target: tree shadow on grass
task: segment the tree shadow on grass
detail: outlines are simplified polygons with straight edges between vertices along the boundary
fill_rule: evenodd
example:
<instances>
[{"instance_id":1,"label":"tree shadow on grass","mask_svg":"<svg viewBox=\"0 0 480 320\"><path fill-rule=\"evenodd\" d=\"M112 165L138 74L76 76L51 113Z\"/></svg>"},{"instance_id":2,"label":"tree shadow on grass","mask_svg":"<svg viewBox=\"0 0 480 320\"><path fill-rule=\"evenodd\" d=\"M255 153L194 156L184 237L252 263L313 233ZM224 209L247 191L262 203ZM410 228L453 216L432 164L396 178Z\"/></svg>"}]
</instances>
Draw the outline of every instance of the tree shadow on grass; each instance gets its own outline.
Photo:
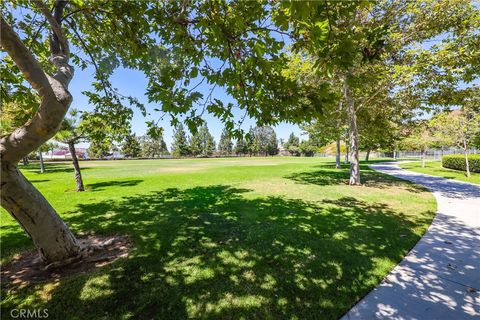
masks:
<instances>
[{"instance_id":1,"label":"tree shadow on grass","mask_svg":"<svg viewBox=\"0 0 480 320\"><path fill-rule=\"evenodd\" d=\"M93 191L98 191L105 190L105 188L114 187L120 187L135 186L142 182L143 182L143 180L137 179L135 180L115 181L107 181L95 183L90 183L87 185L87 189L89 189Z\"/></svg>"},{"instance_id":2,"label":"tree shadow on grass","mask_svg":"<svg viewBox=\"0 0 480 320\"><path fill-rule=\"evenodd\" d=\"M121 200L78 205L78 209L69 216L67 223L77 231L88 231L100 234L127 234L134 244L129 259L121 260L93 274L64 279L50 292L51 297L47 303L32 303L31 307L47 307L50 319L87 318L113 318L132 317L142 319L229 318L312 318L333 319L339 317L378 283L388 270L382 270L382 264L393 266L419 239L412 229L427 222L427 215L413 222L383 204L371 204L347 198L332 202L316 203L277 197L252 198L249 190L220 185L182 189L177 188L125 197ZM4 303L5 310L16 307L23 296L19 296Z\"/></svg>"},{"instance_id":3,"label":"tree shadow on grass","mask_svg":"<svg viewBox=\"0 0 480 320\"><path fill-rule=\"evenodd\" d=\"M349 165L344 165L339 169L335 169L335 166L331 164L322 164L324 165L314 166L319 170L293 173L285 177L286 178L301 184L311 184L323 186L332 185L348 185L349 181ZM392 176L378 172L370 168L366 164L360 165L361 173L361 182L364 186L376 188L401 187L412 192L421 192L426 191L426 188Z\"/></svg>"},{"instance_id":4,"label":"tree shadow on grass","mask_svg":"<svg viewBox=\"0 0 480 320\"><path fill-rule=\"evenodd\" d=\"M64 172L69 173L73 173L74 170L72 165L71 162L67 164L68 163L47 163L49 162L45 163L45 171L44 173L40 173L40 164L38 163L32 163L26 166L20 165L19 164L19 169L43 175L50 173L62 173ZM82 167L82 163L80 161L80 165L81 171L83 171L91 169L90 167Z\"/></svg>"},{"instance_id":5,"label":"tree shadow on grass","mask_svg":"<svg viewBox=\"0 0 480 320\"><path fill-rule=\"evenodd\" d=\"M30 179L28 180L32 183L39 183L52 181L49 179Z\"/></svg>"}]
</instances>

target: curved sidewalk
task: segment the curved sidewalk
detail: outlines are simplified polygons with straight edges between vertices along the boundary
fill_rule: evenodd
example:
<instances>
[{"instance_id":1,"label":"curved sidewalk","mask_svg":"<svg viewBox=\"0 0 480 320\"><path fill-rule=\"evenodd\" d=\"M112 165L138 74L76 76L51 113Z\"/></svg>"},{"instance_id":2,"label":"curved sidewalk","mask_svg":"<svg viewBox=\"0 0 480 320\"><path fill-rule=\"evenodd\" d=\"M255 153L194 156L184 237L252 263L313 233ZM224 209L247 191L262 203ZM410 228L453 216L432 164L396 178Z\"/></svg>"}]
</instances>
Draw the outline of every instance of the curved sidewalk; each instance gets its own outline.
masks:
<instances>
[{"instance_id":1,"label":"curved sidewalk","mask_svg":"<svg viewBox=\"0 0 480 320\"><path fill-rule=\"evenodd\" d=\"M394 163L371 164L372 169L425 186L434 194L437 202L437 213L430 227L418 243L375 289L362 299L344 316L341 320L358 319L434 319L439 320L480 319L480 186L417 173L401 169Z\"/></svg>"}]
</instances>

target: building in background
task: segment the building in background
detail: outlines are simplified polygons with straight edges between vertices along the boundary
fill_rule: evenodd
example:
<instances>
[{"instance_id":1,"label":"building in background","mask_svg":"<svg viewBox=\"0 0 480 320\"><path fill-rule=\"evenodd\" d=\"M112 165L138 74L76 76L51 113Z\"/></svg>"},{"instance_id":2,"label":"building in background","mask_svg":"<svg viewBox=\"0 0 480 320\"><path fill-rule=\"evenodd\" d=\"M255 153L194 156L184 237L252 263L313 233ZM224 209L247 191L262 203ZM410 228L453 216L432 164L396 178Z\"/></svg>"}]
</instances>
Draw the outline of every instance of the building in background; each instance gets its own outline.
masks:
<instances>
[{"instance_id":1,"label":"building in background","mask_svg":"<svg viewBox=\"0 0 480 320\"><path fill-rule=\"evenodd\" d=\"M72 158L70 153L67 147L60 147L50 151L42 153L44 160L71 160ZM77 158L82 159L88 159L88 156L85 148L76 148L76 152Z\"/></svg>"}]
</instances>

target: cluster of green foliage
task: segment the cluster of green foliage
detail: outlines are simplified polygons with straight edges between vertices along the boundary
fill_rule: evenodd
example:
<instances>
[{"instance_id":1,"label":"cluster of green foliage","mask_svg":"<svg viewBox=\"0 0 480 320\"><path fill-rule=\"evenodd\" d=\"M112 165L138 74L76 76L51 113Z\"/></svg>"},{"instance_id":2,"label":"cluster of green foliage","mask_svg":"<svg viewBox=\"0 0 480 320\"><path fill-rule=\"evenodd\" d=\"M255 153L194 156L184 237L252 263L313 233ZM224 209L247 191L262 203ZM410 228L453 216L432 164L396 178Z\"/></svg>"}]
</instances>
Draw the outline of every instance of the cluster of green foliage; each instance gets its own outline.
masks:
<instances>
[{"instance_id":1,"label":"cluster of green foliage","mask_svg":"<svg viewBox=\"0 0 480 320\"><path fill-rule=\"evenodd\" d=\"M272 156L278 154L278 143L276 134L274 130L269 126L259 126L255 127L251 127L246 137L246 146L249 155L255 155Z\"/></svg>"},{"instance_id":2,"label":"cluster of green foliage","mask_svg":"<svg viewBox=\"0 0 480 320\"><path fill-rule=\"evenodd\" d=\"M237 140L234 148L234 152L235 154L240 156L244 156L249 154L249 150L247 142L247 140L242 137L241 138Z\"/></svg>"},{"instance_id":3,"label":"cluster of green foliage","mask_svg":"<svg viewBox=\"0 0 480 320\"><path fill-rule=\"evenodd\" d=\"M291 154L289 155L298 156L302 155L305 156L313 156L316 150L318 149L316 145L310 140L306 140L300 141L300 138L298 137L292 132L289 137L285 143L283 143L283 147Z\"/></svg>"},{"instance_id":4,"label":"cluster of green foliage","mask_svg":"<svg viewBox=\"0 0 480 320\"><path fill-rule=\"evenodd\" d=\"M209 131L208 127L205 125L203 125L191 136L189 146L190 155L196 157L207 157L212 156L216 149L216 144L212 135Z\"/></svg>"},{"instance_id":5,"label":"cluster of green foliage","mask_svg":"<svg viewBox=\"0 0 480 320\"><path fill-rule=\"evenodd\" d=\"M136 158L140 157L153 158L163 155L167 155L169 154L167 146L163 138L163 134L147 135L137 137L134 133L127 136L121 146L121 150L125 157L130 158Z\"/></svg>"},{"instance_id":6,"label":"cluster of green foliage","mask_svg":"<svg viewBox=\"0 0 480 320\"><path fill-rule=\"evenodd\" d=\"M233 144L231 136L228 130L224 129L222 132L219 142L218 146L218 150L219 154L225 156L232 155L234 150L233 149Z\"/></svg>"},{"instance_id":7,"label":"cluster of green foliage","mask_svg":"<svg viewBox=\"0 0 480 320\"><path fill-rule=\"evenodd\" d=\"M176 126L176 127L174 131L172 147L171 145L172 156L179 157L187 156L190 154L189 143L187 135L184 128L182 124L181 123Z\"/></svg>"},{"instance_id":8,"label":"cluster of green foliage","mask_svg":"<svg viewBox=\"0 0 480 320\"><path fill-rule=\"evenodd\" d=\"M146 135L138 137L137 140L141 150L140 156L144 157L153 158L164 155L168 155L169 153L166 143L163 138L163 134L156 134L152 135L147 133Z\"/></svg>"},{"instance_id":9,"label":"cluster of green foliage","mask_svg":"<svg viewBox=\"0 0 480 320\"><path fill-rule=\"evenodd\" d=\"M186 157L190 156L197 157L207 157L211 156L215 153L216 149L216 144L214 138L206 125L201 126L198 130L195 130L193 134L189 137L184 128L182 124L178 124L175 129L173 137L172 148L172 155L175 157Z\"/></svg>"},{"instance_id":10,"label":"cluster of green foliage","mask_svg":"<svg viewBox=\"0 0 480 320\"><path fill-rule=\"evenodd\" d=\"M95 140L96 141L91 141L89 146L87 150L88 157L94 159L100 159L104 158L108 156L112 150L112 145L108 142L101 141Z\"/></svg>"},{"instance_id":11,"label":"cluster of green foliage","mask_svg":"<svg viewBox=\"0 0 480 320\"><path fill-rule=\"evenodd\" d=\"M294 156L298 156L301 154L300 151L300 138L298 137L292 132L287 140L283 145L283 146L290 154Z\"/></svg>"},{"instance_id":12,"label":"cluster of green foliage","mask_svg":"<svg viewBox=\"0 0 480 320\"><path fill-rule=\"evenodd\" d=\"M142 151L141 145L135 133L132 133L126 137L122 145L121 146L121 150L125 157L130 158L136 158L140 156Z\"/></svg>"},{"instance_id":13,"label":"cluster of green foliage","mask_svg":"<svg viewBox=\"0 0 480 320\"><path fill-rule=\"evenodd\" d=\"M475 146L475 142L480 134L480 113L478 107L473 108L467 105L452 111L448 110L438 113L428 120L419 120L413 121L404 127L404 138L400 141L399 146L401 150L425 150L429 148L457 147L462 149L466 149Z\"/></svg>"},{"instance_id":14,"label":"cluster of green foliage","mask_svg":"<svg viewBox=\"0 0 480 320\"><path fill-rule=\"evenodd\" d=\"M175 157L200 157L223 156L231 156L236 155L243 156L247 155L270 156L278 154L278 143L275 131L270 126L251 127L247 135L237 138L235 146L232 140L232 136L227 128L223 129L220 139L217 150L215 141L208 129L206 125L201 126L197 131L190 136L187 133L182 124L178 124L174 132L172 146L172 155Z\"/></svg>"},{"instance_id":15,"label":"cluster of green foliage","mask_svg":"<svg viewBox=\"0 0 480 320\"><path fill-rule=\"evenodd\" d=\"M466 166L465 155L457 154L452 155L444 155L442 158L442 166L446 168L458 170L462 171L466 171ZM480 173L480 155L476 154L469 154L468 159L471 171L474 172Z\"/></svg>"}]
</instances>

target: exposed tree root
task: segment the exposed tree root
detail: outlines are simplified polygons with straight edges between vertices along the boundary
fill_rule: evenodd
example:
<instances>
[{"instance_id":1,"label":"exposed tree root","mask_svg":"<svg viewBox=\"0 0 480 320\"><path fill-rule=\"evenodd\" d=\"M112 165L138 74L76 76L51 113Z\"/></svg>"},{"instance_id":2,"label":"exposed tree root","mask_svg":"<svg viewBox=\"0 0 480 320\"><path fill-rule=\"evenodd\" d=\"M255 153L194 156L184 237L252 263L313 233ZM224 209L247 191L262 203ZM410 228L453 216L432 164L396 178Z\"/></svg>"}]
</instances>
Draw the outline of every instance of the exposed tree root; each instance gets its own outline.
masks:
<instances>
[{"instance_id":1,"label":"exposed tree root","mask_svg":"<svg viewBox=\"0 0 480 320\"><path fill-rule=\"evenodd\" d=\"M92 269L106 265L121 257L127 256L130 245L127 237L123 236L90 236L78 239L82 248L78 255L69 259L44 265L39 254L35 251L27 252L17 256L10 262L1 268L2 283L6 286L19 287L23 287L31 283L35 283L47 281L51 279L58 279L67 276L79 273L84 273Z\"/></svg>"}]
</instances>

